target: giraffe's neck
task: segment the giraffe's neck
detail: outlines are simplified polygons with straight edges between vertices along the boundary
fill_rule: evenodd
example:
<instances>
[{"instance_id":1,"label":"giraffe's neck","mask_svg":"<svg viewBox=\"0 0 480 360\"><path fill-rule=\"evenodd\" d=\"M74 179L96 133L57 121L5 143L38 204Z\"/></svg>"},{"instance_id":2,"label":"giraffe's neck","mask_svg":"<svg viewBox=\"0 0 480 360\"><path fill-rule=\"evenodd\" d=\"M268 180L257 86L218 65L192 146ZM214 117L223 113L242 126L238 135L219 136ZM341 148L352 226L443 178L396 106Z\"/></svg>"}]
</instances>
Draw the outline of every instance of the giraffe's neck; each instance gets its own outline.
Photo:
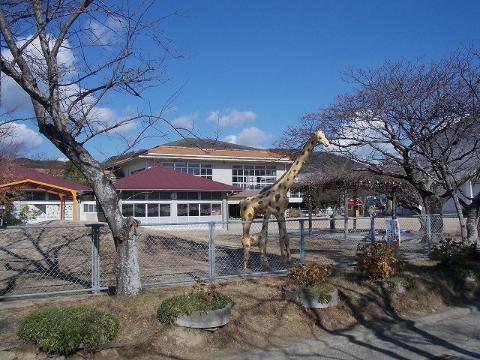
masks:
<instances>
[{"instance_id":1,"label":"giraffe's neck","mask_svg":"<svg viewBox=\"0 0 480 360\"><path fill-rule=\"evenodd\" d=\"M294 183L295 179L302 168L305 162L313 151L313 150L317 143L312 136L305 145L301 153L297 157L293 164L292 164L290 168L279 180L277 184L278 186L277 188L286 192L289 190Z\"/></svg>"}]
</instances>

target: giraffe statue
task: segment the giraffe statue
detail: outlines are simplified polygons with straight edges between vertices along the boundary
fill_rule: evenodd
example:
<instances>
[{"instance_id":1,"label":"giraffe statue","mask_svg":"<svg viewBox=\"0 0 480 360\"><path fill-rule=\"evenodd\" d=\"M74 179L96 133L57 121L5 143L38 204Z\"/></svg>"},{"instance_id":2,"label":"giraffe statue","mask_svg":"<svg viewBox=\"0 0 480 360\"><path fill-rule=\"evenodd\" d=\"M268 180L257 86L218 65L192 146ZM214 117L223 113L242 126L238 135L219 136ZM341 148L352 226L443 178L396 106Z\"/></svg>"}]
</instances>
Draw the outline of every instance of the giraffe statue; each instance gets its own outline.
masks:
<instances>
[{"instance_id":1,"label":"giraffe statue","mask_svg":"<svg viewBox=\"0 0 480 360\"><path fill-rule=\"evenodd\" d=\"M268 266L266 251L268 228L268 222L272 214L278 220L281 257L290 260L290 249L285 220L285 212L289 203L287 193L293 184L297 176L305 162L312 152L315 146L321 143L325 146L329 146L329 141L321 130L314 132L300 154L287 172L286 172L273 184L261 190L259 194L243 199L240 203L240 213L243 224L243 232L242 243L244 251L244 271L246 271L252 245L253 246L258 246L261 254L261 258L263 266ZM250 229L252 221L256 215L263 215L263 224L260 234L250 235Z\"/></svg>"}]
</instances>

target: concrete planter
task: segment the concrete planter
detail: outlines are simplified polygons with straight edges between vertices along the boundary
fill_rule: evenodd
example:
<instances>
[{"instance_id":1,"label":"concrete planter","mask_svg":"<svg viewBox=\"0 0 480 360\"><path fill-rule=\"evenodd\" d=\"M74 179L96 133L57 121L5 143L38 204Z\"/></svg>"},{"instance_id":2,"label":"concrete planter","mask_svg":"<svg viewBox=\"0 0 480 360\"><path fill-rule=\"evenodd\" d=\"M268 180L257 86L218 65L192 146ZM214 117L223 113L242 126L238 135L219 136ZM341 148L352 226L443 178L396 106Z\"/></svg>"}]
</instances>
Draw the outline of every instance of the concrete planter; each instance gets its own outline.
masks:
<instances>
[{"instance_id":1,"label":"concrete planter","mask_svg":"<svg viewBox=\"0 0 480 360\"><path fill-rule=\"evenodd\" d=\"M185 327L201 329L206 329L217 328L226 325L230 321L232 304L228 304L227 306L221 309L206 311L195 311L190 314L186 314L178 316L175 322L177 325Z\"/></svg>"},{"instance_id":2,"label":"concrete planter","mask_svg":"<svg viewBox=\"0 0 480 360\"><path fill-rule=\"evenodd\" d=\"M386 289L385 290L393 292L397 294L402 294L407 292L407 290L405 286L399 283L395 284L396 285L392 287L389 283L383 282L382 284L382 288Z\"/></svg>"},{"instance_id":3,"label":"concrete planter","mask_svg":"<svg viewBox=\"0 0 480 360\"><path fill-rule=\"evenodd\" d=\"M338 291L337 289L324 293L330 296L330 301L326 302L322 302L318 301L318 297L308 292L303 289L291 289L286 287L282 287L282 292L285 299L295 302L301 305L306 308L317 309L322 309L326 308L335 307L338 303Z\"/></svg>"}]
</instances>

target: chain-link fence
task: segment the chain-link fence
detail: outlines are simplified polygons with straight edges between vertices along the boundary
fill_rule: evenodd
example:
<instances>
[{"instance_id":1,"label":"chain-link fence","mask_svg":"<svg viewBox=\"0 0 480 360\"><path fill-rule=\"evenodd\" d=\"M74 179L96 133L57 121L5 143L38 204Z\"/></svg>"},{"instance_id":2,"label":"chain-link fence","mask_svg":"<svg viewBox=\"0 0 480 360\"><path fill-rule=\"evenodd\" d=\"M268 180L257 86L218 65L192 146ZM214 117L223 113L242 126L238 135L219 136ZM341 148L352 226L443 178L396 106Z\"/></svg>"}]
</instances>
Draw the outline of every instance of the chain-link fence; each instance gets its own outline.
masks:
<instances>
[{"instance_id":1,"label":"chain-link fence","mask_svg":"<svg viewBox=\"0 0 480 360\"><path fill-rule=\"evenodd\" d=\"M243 272L242 222L223 223L157 224L142 225L138 231L139 262L143 286L150 286L189 283L199 280L213 281L226 278L267 275L274 273L285 273L292 264L307 261L323 261L332 263L341 268L351 266L355 260L355 254L358 244L367 241L399 241L401 250L408 259L428 256L431 247L445 235L458 236L460 228L456 219L433 215L424 217L376 218L351 218L345 223L344 219L317 218L288 219L285 223L292 256L291 261L286 262L280 251L278 222L271 220L268 229L267 256L268 266L262 263L259 248L252 248L247 270ZM66 225L49 223L44 225L13 227L0 229L0 298L71 292L97 292L115 285L115 265L116 253L110 232L105 224ZM259 234L263 224L261 220L251 223L250 234Z\"/></svg>"}]
</instances>

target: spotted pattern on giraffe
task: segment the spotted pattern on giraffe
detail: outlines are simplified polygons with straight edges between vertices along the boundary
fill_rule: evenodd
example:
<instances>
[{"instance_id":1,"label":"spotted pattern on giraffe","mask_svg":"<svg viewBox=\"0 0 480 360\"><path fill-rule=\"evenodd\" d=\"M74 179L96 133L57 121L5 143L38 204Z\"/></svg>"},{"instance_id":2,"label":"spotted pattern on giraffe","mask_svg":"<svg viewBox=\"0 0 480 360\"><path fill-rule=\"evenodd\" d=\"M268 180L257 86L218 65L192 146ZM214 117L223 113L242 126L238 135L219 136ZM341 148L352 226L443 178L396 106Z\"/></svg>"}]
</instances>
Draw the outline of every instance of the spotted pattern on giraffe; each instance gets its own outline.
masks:
<instances>
[{"instance_id":1,"label":"spotted pattern on giraffe","mask_svg":"<svg viewBox=\"0 0 480 360\"><path fill-rule=\"evenodd\" d=\"M243 221L243 231L242 244L244 248L244 270L246 270L250 254L251 246L255 245L259 247L261 252L262 263L267 264L266 247L268 232L268 221L271 215L275 216L278 221L280 240L280 248L282 257L286 251L286 257L289 261L290 255L289 241L284 220L285 218L285 212L288 206L288 198L286 195L303 165L315 146L321 143L326 146L330 145L322 131L316 131L305 145L303 151L292 165L289 170L285 173L273 184L261 190L259 194L255 196L246 198L240 202L241 213L241 217ZM260 215L264 215L264 219L262 229L260 234L250 235L251 218L255 215ZM267 204L264 200L269 202Z\"/></svg>"}]
</instances>

